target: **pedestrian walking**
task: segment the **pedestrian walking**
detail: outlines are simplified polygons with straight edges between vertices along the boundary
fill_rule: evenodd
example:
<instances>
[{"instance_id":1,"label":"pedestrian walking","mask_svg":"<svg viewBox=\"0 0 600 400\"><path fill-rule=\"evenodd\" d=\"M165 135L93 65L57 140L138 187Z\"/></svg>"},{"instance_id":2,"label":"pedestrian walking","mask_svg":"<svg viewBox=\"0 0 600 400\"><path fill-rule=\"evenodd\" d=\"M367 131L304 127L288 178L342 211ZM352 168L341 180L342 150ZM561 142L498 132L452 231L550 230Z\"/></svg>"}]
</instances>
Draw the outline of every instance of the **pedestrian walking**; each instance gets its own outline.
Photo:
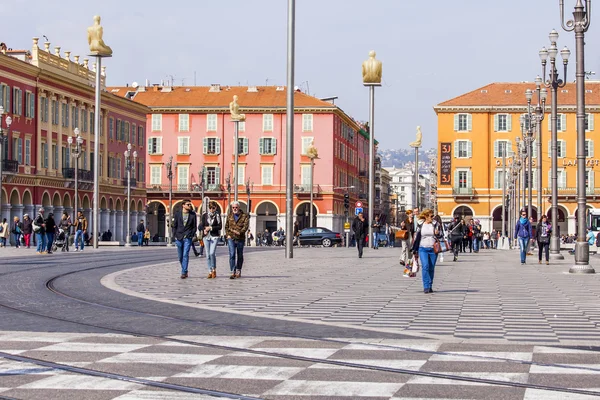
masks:
<instances>
[{"instance_id":1,"label":"pedestrian walking","mask_svg":"<svg viewBox=\"0 0 600 400\"><path fill-rule=\"evenodd\" d=\"M372 224L373 232L373 248L378 250L379 246L379 242L381 235L381 227L382 229L381 223L379 219L379 215L376 215Z\"/></svg>"},{"instance_id":2,"label":"pedestrian walking","mask_svg":"<svg viewBox=\"0 0 600 400\"><path fill-rule=\"evenodd\" d=\"M546 264L549 265L549 252L550 236L552 231L552 227L548 220L546 215L543 215L540 221L537 226L536 233L536 237L538 245L538 252L539 264L543 263L542 262L542 255L545 254Z\"/></svg>"},{"instance_id":3,"label":"pedestrian walking","mask_svg":"<svg viewBox=\"0 0 600 400\"><path fill-rule=\"evenodd\" d=\"M78 211L75 226L75 234L74 243L76 252L84 250L85 242L85 235L87 232L88 225L87 220L81 211Z\"/></svg>"},{"instance_id":4,"label":"pedestrian walking","mask_svg":"<svg viewBox=\"0 0 600 400\"><path fill-rule=\"evenodd\" d=\"M23 237L25 246L29 249L30 247L32 230L32 221L28 214L24 214L23 221Z\"/></svg>"},{"instance_id":5,"label":"pedestrian walking","mask_svg":"<svg viewBox=\"0 0 600 400\"><path fill-rule=\"evenodd\" d=\"M151 235L150 232L149 227L146 227L146 229L144 233L143 242L143 243L145 246L149 246L149 243Z\"/></svg>"},{"instance_id":6,"label":"pedestrian walking","mask_svg":"<svg viewBox=\"0 0 600 400\"><path fill-rule=\"evenodd\" d=\"M58 226L59 232L59 239L62 234L64 238L64 244L61 251L69 251L69 237L72 224L71 219L66 211L64 211Z\"/></svg>"},{"instance_id":7,"label":"pedestrian walking","mask_svg":"<svg viewBox=\"0 0 600 400\"><path fill-rule=\"evenodd\" d=\"M517 222L515 226L514 238L518 240L520 251L520 255L521 263L523 266L526 262L526 258L529 242L532 238L532 229L531 224L529 220L525 211L521 211L521 216Z\"/></svg>"},{"instance_id":8,"label":"pedestrian walking","mask_svg":"<svg viewBox=\"0 0 600 400\"><path fill-rule=\"evenodd\" d=\"M368 228L369 226L361 211L354 220L352 224L352 230L354 234L357 246L359 259L363 257L363 249L365 245L366 238L368 237Z\"/></svg>"},{"instance_id":9,"label":"pedestrian walking","mask_svg":"<svg viewBox=\"0 0 600 400\"><path fill-rule=\"evenodd\" d=\"M443 237L442 228L438 222L434 220L433 210L425 209L419 217L423 222L417 229L412 249L414 255L419 257L422 273L422 277L424 293L434 293L432 288L434 277L435 267L437 259L437 255L433 246L439 246L439 240Z\"/></svg>"},{"instance_id":10,"label":"pedestrian walking","mask_svg":"<svg viewBox=\"0 0 600 400\"><path fill-rule=\"evenodd\" d=\"M398 235L401 243L401 247L400 264L405 267L409 265L412 254L410 250L411 242L413 236L414 230L413 217L412 210L408 210L404 219L400 224L400 229ZM410 274L410 268L407 267L404 272L404 275Z\"/></svg>"},{"instance_id":11,"label":"pedestrian walking","mask_svg":"<svg viewBox=\"0 0 600 400\"><path fill-rule=\"evenodd\" d=\"M15 216L11 227L11 232L15 246L15 248L20 248L21 242L21 237L23 230L23 225L18 216Z\"/></svg>"},{"instance_id":12,"label":"pedestrian walking","mask_svg":"<svg viewBox=\"0 0 600 400\"><path fill-rule=\"evenodd\" d=\"M195 235L198 228L196 214L193 210L192 202L188 200L184 200L182 204L182 211L178 211L175 215L173 223L173 231L175 238L175 243L177 247L178 257L181 267L181 279L186 279L188 275L189 254L193 238ZM139 223L143 225L143 220ZM145 228L141 230L144 232Z\"/></svg>"},{"instance_id":13,"label":"pedestrian walking","mask_svg":"<svg viewBox=\"0 0 600 400\"><path fill-rule=\"evenodd\" d=\"M453 259L454 262L458 261L458 256L460 248L461 250L462 243L466 236L465 228L466 229L463 219L462 221L459 216L455 216L453 220L448 227L449 237L454 258Z\"/></svg>"},{"instance_id":14,"label":"pedestrian walking","mask_svg":"<svg viewBox=\"0 0 600 400\"><path fill-rule=\"evenodd\" d=\"M200 224L199 229L202 233L205 248L207 253L208 275L207 279L212 279L216 278L216 250L218 241L221 235L222 223L222 219L220 213L217 212L218 207L216 201L210 201L207 212L203 213Z\"/></svg>"},{"instance_id":15,"label":"pedestrian walking","mask_svg":"<svg viewBox=\"0 0 600 400\"><path fill-rule=\"evenodd\" d=\"M231 203L231 208L232 212L227 214L225 229L229 252L230 274L231 272L230 279L240 278L244 260L243 255L245 240L245 234L249 227L249 220L248 215L241 210L239 202L235 201Z\"/></svg>"},{"instance_id":16,"label":"pedestrian walking","mask_svg":"<svg viewBox=\"0 0 600 400\"><path fill-rule=\"evenodd\" d=\"M46 234L47 244L46 250L47 254L52 254L52 246L54 241L55 235L57 228L57 226L54 219L54 214L49 212L48 216L45 221Z\"/></svg>"},{"instance_id":17,"label":"pedestrian walking","mask_svg":"<svg viewBox=\"0 0 600 400\"><path fill-rule=\"evenodd\" d=\"M142 220L141 219L139 223L137 226L136 230L137 234L137 238L138 246L141 247L143 243L143 237L146 229L144 225L144 221Z\"/></svg>"},{"instance_id":18,"label":"pedestrian walking","mask_svg":"<svg viewBox=\"0 0 600 400\"><path fill-rule=\"evenodd\" d=\"M44 213L45 211L43 207L38 210L38 214L32 224L33 230L36 235L37 248L36 253L39 254L46 254L47 241L46 234Z\"/></svg>"},{"instance_id":19,"label":"pedestrian walking","mask_svg":"<svg viewBox=\"0 0 600 400\"><path fill-rule=\"evenodd\" d=\"M247 235L247 244L245 244L249 247L251 246L252 242L254 239L254 237L250 230L248 230Z\"/></svg>"},{"instance_id":20,"label":"pedestrian walking","mask_svg":"<svg viewBox=\"0 0 600 400\"><path fill-rule=\"evenodd\" d=\"M7 239L9 236L9 226L6 218L3 218L2 223L0 223L0 247L6 247Z\"/></svg>"}]
</instances>

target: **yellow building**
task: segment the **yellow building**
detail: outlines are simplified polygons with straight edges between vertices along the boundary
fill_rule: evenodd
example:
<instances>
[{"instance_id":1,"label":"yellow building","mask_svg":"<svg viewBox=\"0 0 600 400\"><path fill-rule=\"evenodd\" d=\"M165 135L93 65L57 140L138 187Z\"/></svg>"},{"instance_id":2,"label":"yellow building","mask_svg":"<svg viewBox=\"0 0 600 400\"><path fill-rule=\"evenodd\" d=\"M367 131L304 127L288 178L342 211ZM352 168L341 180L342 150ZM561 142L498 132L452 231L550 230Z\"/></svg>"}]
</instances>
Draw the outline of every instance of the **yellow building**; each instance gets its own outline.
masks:
<instances>
[{"instance_id":1,"label":"yellow building","mask_svg":"<svg viewBox=\"0 0 600 400\"><path fill-rule=\"evenodd\" d=\"M439 104L434 109L438 118L438 152L440 160L438 164L438 201L440 214L447 220L454 215L471 216L480 220L484 231L501 228L502 172L501 142L508 142L509 153L516 150L516 137L523 138L521 122L521 116L527 112L525 93L528 88L535 92L532 104L536 105L535 83L493 83ZM558 220L561 233L576 233L576 94L575 83L568 83L564 89L558 89ZM594 189L595 175L600 166L600 153L597 158L594 153L595 131L594 118L600 111L600 81L586 81L586 156L588 208L600 208L600 191ZM533 199L532 203L533 217L537 220L538 211L549 216L550 208L550 100L549 96L541 132L542 150L542 204L537 204L537 191L540 187L537 181L537 141L533 147Z\"/></svg>"}]
</instances>

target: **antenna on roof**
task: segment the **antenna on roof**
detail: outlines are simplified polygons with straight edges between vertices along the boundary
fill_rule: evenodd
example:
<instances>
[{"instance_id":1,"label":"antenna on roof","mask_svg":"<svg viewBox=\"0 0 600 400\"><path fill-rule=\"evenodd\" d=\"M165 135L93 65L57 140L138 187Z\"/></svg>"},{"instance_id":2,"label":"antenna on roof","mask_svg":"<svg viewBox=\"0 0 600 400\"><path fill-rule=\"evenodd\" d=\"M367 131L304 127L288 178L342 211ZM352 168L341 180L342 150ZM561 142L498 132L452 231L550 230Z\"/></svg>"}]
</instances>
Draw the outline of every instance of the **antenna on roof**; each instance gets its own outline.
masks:
<instances>
[{"instance_id":1,"label":"antenna on roof","mask_svg":"<svg viewBox=\"0 0 600 400\"><path fill-rule=\"evenodd\" d=\"M196 75L196 71L194 71L194 86L197 86Z\"/></svg>"},{"instance_id":2,"label":"antenna on roof","mask_svg":"<svg viewBox=\"0 0 600 400\"><path fill-rule=\"evenodd\" d=\"M269 78L266 78L265 82L265 86L268 86Z\"/></svg>"}]
</instances>

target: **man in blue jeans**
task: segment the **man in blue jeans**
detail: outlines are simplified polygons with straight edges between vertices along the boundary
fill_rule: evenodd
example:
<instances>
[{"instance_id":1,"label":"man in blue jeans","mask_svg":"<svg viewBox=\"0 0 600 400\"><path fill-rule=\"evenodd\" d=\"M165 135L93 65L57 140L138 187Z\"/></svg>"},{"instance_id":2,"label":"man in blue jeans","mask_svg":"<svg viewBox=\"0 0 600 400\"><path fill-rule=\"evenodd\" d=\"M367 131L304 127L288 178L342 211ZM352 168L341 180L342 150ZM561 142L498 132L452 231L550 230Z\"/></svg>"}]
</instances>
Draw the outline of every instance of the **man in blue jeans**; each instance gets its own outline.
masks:
<instances>
[{"instance_id":1,"label":"man in blue jeans","mask_svg":"<svg viewBox=\"0 0 600 400\"><path fill-rule=\"evenodd\" d=\"M189 254L193 238L196 234L197 228L197 221L196 214L193 210L192 202L188 200L184 200L182 204L182 211L176 213L173 222L173 233L176 239L175 243L177 247L178 257L181 267L181 279L186 279L188 275Z\"/></svg>"},{"instance_id":2,"label":"man in blue jeans","mask_svg":"<svg viewBox=\"0 0 600 400\"><path fill-rule=\"evenodd\" d=\"M379 241L381 237L381 230L382 228L381 223L379 219L379 215L376 215L375 218L374 222L372 223L373 233L374 238L373 239L373 249L378 249L379 247Z\"/></svg>"},{"instance_id":3,"label":"man in blue jeans","mask_svg":"<svg viewBox=\"0 0 600 400\"><path fill-rule=\"evenodd\" d=\"M523 266L526 262L526 258L529 242L533 236L532 231L532 227L530 222L525 211L521 211L520 219L516 222L514 237L518 240L520 252L521 264Z\"/></svg>"},{"instance_id":4,"label":"man in blue jeans","mask_svg":"<svg viewBox=\"0 0 600 400\"><path fill-rule=\"evenodd\" d=\"M142 220L141 219L139 224L138 224L136 229L137 233L137 238L138 246L141 247L143 243L143 238L145 231L144 221Z\"/></svg>"},{"instance_id":5,"label":"man in blue jeans","mask_svg":"<svg viewBox=\"0 0 600 400\"><path fill-rule=\"evenodd\" d=\"M227 215L225 227L230 259L230 279L240 278L243 264L243 253L246 237L245 237L249 227L249 220L248 215L241 210L239 202L235 201L231 203L231 211Z\"/></svg>"}]
</instances>

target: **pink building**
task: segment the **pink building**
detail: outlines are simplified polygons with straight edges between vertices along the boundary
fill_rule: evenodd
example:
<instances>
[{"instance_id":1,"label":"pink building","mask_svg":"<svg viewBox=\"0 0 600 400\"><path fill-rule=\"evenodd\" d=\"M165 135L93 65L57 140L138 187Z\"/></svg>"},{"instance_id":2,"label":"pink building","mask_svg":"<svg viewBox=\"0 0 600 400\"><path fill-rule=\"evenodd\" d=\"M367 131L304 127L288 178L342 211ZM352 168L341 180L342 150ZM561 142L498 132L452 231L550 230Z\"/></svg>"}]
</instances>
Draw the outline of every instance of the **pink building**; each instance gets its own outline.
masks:
<instances>
[{"instance_id":1,"label":"pink building","mask_svg":"<svg viewBox=\"0 0 600 400\"><path fill-rule=\"evenodd\" d=\"M150 87L121 87L108 89L114 94L132 99L149 107L151 111L147 119L147 163L148 217L151 233L164 237L165 229L165 215L169 213L169 182L165 166L172 155L173 159L173 209L182 199L191 198L197 207L201 204L202 179L198 177L204 172L204 194L219 203L223 211L234 191L234 123L230 120L229 104L235 94L247 120L239 125L239 200L246 211L250 201L251 230L254 234L284 226L285 211L286 129L286 87L234 87L215 85L208 87L163 87L156 85ZM344 193L348 190L351 197L351 219L354 202L360 199L366 203L367 184L368 135L360 125L334 104L310 96L298 91L295 95L294 183L295 187L294 212L303 228L309 225L310 160L305 153L313 140L319 154L314 170L314 225L342 231L345 220ZM344 189L353 185L355 189Z\"/></svg>"}]
</instances>

